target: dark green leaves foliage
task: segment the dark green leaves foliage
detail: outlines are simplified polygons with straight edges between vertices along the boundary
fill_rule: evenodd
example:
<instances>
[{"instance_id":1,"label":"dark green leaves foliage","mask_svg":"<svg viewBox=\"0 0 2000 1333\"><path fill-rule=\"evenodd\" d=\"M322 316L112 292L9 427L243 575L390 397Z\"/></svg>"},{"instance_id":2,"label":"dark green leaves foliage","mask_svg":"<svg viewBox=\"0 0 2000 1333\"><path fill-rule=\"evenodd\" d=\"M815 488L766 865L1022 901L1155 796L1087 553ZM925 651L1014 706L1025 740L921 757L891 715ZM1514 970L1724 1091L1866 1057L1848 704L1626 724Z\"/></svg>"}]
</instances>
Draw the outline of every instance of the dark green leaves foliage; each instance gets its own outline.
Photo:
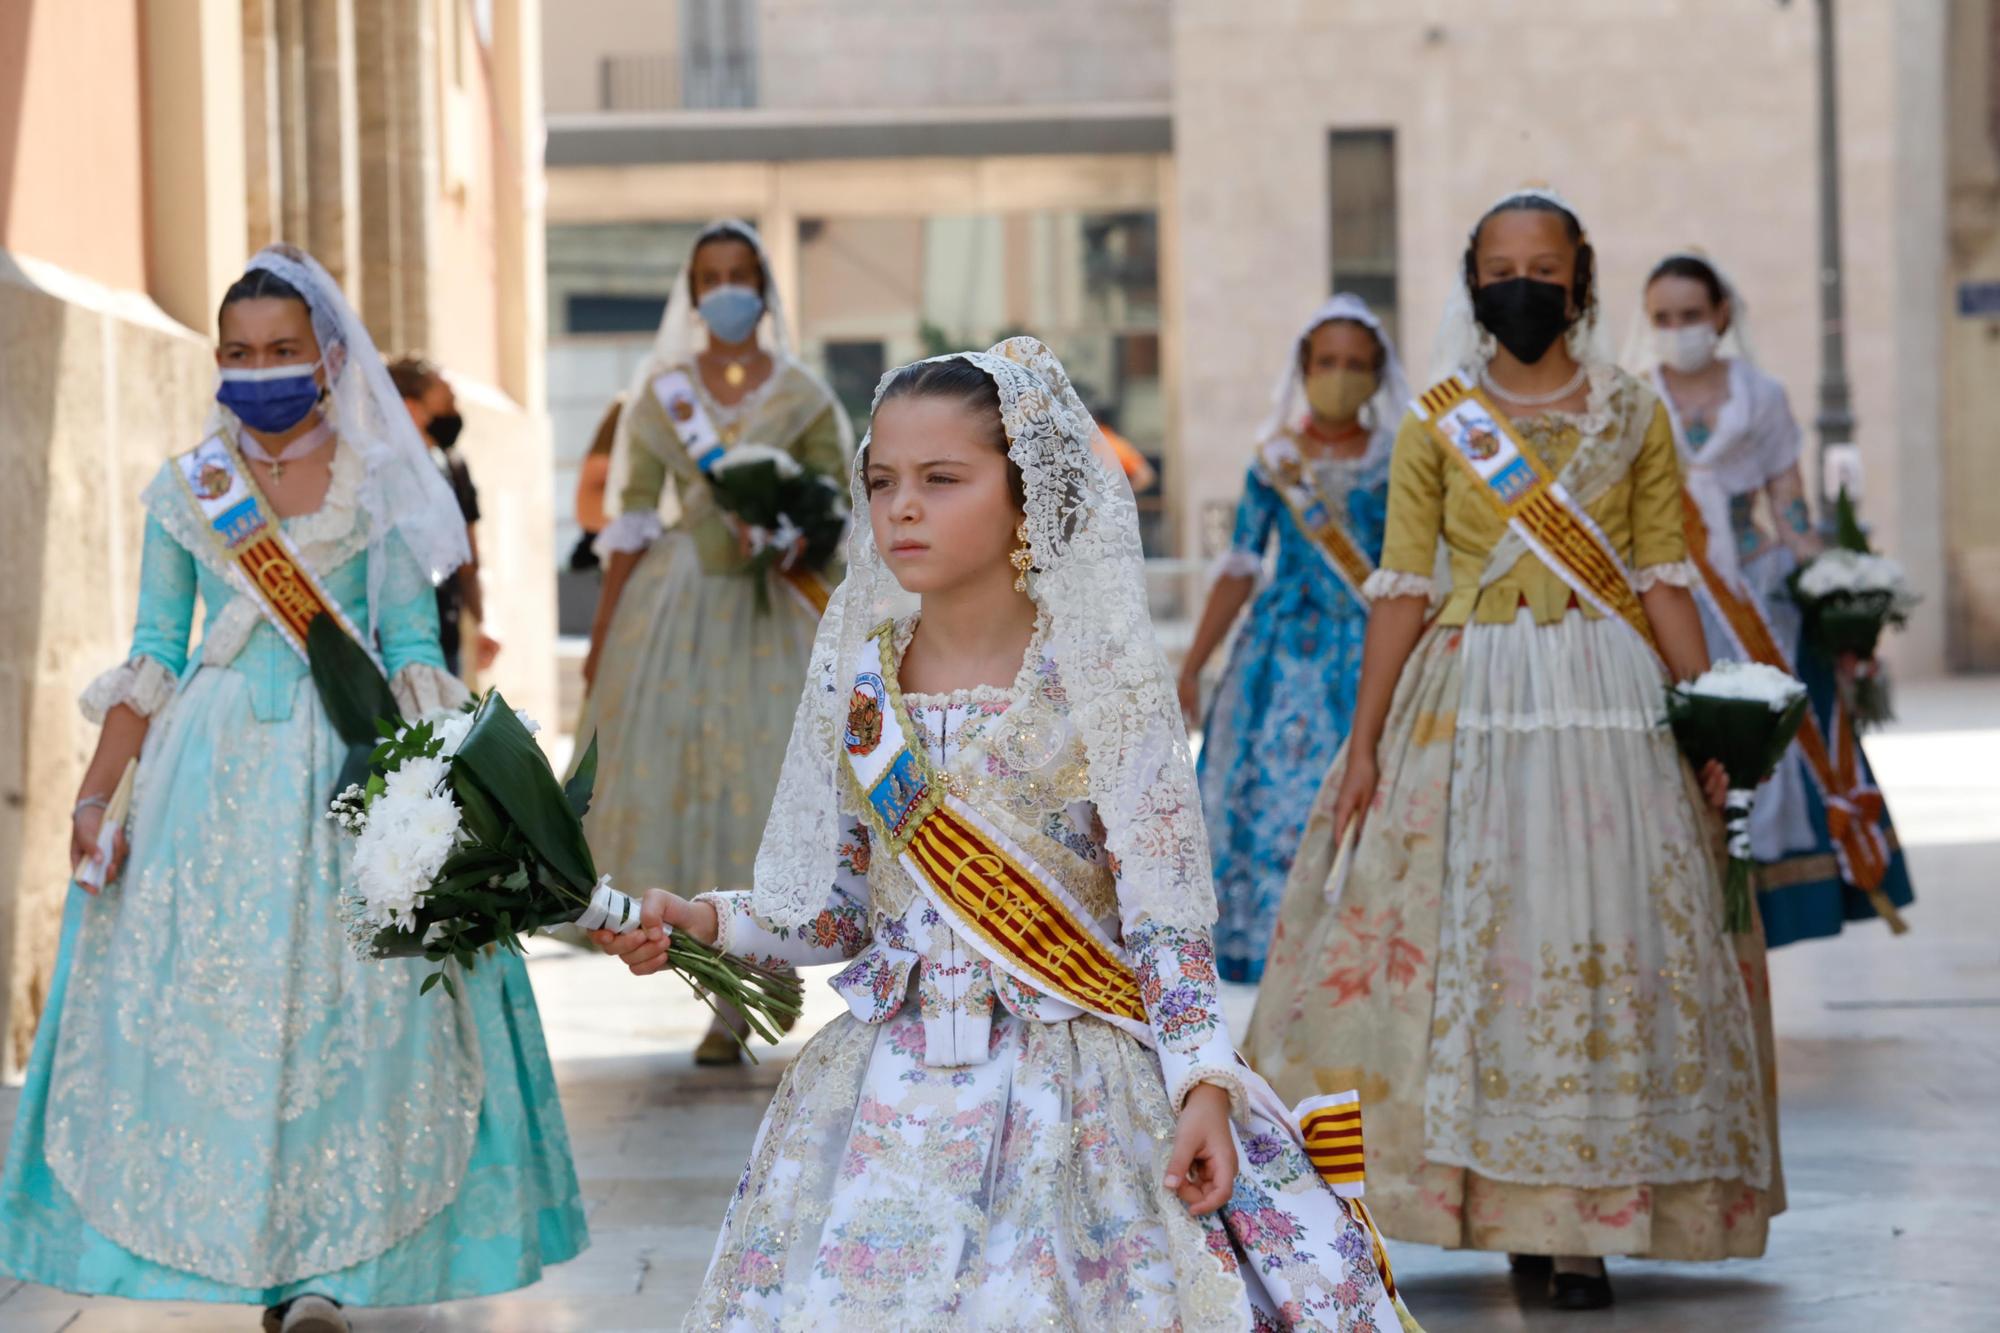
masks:
<instances>
[{"instance_id":1,"label":"dark green leaves foliage","mask_svg":"<svg viewBox=\"0 0 2000 1333\"><path fill-rule=\"evenodd\" d=\"M746 524L776 530L783 515L804 535L805 545L797 565L804 569L823 570L839 548L846 524L843 491L823 477L806 469L791 477L781 475L775 462L755 462L736 465L708 475L708 486L717 503ZM769 549L751 558L749 571L756 579L758 608L768 610L765 574L777 568L786 553Z\"/></svg>"},{"instance_id":2,"label":"dark green leaves foliage","mask_svg":"<svg viewBox=\"0 0 2000 1333\"><path fill-rule=\"evenodd\" d=\"M1713 758L1728 772L1731 788L1753 789L1768 777L1799 729L1809 701L1803 692L1784 712L1774 712L1760 700L1717 699L1690 695L1683 684L1668 690L1668 719L1680 748L1698 766Z\"/></svg>"},{"instance_id":3,"label":"dark green leaves foliage","mask_svg":"<svg viewBox=\"0 0 2000 1333\"><path fill-rule=\"evenodd\" d=\"M320 614L309 625L307 635L308 662L314 683L335 730L349 748L334 790L336 794L355 784L367 783L370 754L384 724L392 726L401 713L385 678L368 652L329 615Z\"/></svg>"},{"instance_id":4,"label":"dark green leaves foliage","mask_svg":"<svg viewBox=\"0 0 2000 1333\"><path fill-rule=\"evenodd\" d=\"M371 948L380 957L422 957L437 963L455 962L469 971L488 946L522 953L521 936L574 918L587 904L597 876L581 825L580 811L588 806L595 773L594 743L567 790L557 782L546 756L497 690L480 702L472 726L450 762L449 781L464 823L464 840L445 864L412 929L378 931ZM397 740L392 733L373 753L380 770L390 770L406 758L438 752L428 724L417 724ZM457 994L450 973L442 968L425 979L424 991L440 984L448 994ZM378 791L383 778L377 773L369 782Z\"/></svg>"}]
</instances>

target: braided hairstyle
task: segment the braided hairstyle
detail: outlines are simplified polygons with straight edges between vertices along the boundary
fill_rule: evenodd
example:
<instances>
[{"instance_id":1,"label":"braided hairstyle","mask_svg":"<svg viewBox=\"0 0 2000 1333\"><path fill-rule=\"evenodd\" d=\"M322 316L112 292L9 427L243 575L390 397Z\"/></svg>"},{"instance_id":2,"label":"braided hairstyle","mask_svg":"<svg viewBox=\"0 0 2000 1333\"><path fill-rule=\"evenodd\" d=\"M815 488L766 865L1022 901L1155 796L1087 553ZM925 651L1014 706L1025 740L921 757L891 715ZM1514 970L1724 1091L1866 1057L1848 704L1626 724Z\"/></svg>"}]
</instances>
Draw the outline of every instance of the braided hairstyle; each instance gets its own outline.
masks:
<instances>
[{"instance_id":1,"label":"braided hairstyle","mask_svg":"<svg viewBox=\"0 0 2000 1333\"><path fill-rule=\"evenodd\" d=\"M1470 232L1463 258L1464 277L1468 294L1479 288L1476 259L1478 241L1486 223L1498 214L1519 211L1550 213L1562 219L1567 237L1578 247L1571 285L1571 299L1575 309L1572 325L1591 316L1596 304L1594 250L1578 217L1565 206L1541 193L1519 193L1503 199L1484 213Z\"/></svg>"}]
</instances>

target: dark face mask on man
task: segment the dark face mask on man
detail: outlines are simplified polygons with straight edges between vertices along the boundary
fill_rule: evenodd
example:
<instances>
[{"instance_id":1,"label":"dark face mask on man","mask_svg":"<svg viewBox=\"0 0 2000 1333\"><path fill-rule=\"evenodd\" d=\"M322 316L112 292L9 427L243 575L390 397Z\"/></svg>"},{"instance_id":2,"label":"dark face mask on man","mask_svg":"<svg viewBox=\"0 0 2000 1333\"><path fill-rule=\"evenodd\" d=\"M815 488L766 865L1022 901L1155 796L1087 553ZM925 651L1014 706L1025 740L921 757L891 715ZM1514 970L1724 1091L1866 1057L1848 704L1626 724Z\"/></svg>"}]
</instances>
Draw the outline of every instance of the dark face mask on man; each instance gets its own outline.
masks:
<instances>
[{"instance_id":1,"label":"dark face mask on man","mask_svg":"<svg viewBox=\"0 0 2000 1333\"><path fill-rule=\"evenodd\" d=\"M455 412L437 415L432 418L427 429L430 438L442 449L450 450L461 434L464 424L462 414Z\"/></svg>"},{"instance_id":2,"label":"dark face mask on man","mask_svg":"<svg viewBox=\"0 0 2000 1333\"><path fill-rule=\"evenodd\" d=\"M1481 285L1473 293L1473 310L1478 323L1523 364L1536 364L1572 323L1569 308L1569 287L1522 276Z\"/></svg>"}]
</instances>

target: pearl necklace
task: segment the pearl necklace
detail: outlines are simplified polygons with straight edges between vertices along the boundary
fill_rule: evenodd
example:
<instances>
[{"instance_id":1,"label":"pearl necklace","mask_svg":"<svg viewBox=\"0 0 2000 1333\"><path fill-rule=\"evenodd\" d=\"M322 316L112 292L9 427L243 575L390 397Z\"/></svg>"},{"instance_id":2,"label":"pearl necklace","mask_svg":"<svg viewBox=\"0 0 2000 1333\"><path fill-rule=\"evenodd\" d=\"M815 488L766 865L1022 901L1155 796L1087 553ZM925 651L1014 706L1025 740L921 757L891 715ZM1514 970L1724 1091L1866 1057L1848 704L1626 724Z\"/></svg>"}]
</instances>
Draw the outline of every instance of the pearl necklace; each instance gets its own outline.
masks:
<instances>
[{"instance_id":1,"label":"pearl necklace","mask_svg":"<svg viewBox=\"0 0 2000 1333\"><path fill-rule=\"evenodd\" d=\"M317 425L287 445L276 455L272 454L252 435L246 430L241 437L241 451L253 461L269 465L273 482L282 483L285 465L311 454L325 444L332 434L330 423L323 419Z\"/></svg>"},{"instance_id":2,"label":"pearl necklace","mask_svg":"<svg viewBox=\"0 0 2000 1333\"><path fill-rule=\"evenodd\" d=\"M1544 407L1563 400L1574 394L1584 383L1588 369L1580 363L1575 373L1568 381L1553 392L1537 395L1520 394L1502 387L1491 377L1490 368L1482 370L1480 376L1483 385L1511 403L1525 407Z\"/></svg>"}]
</instances>

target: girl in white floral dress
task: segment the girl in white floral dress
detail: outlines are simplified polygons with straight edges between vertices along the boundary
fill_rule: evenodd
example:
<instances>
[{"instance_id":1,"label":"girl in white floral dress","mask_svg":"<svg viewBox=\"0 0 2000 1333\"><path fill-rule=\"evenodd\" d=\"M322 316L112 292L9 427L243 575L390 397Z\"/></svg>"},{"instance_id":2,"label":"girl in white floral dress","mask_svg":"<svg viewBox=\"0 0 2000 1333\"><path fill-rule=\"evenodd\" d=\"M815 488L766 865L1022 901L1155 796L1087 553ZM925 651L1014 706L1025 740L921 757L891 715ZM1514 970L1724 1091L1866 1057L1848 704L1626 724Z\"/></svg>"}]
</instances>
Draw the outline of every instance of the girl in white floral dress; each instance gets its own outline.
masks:
<instances>
[{"instance_id":1,"label":"girl in white floral dress","mask_svg":"<svg viewBox=\"0 0 2000 1333\"><path fill-rule=\"evenodd\" d=\"M820 631L753 889L703 894L691 903L657 889L646 897L646 931L598 940L640 973L658 970L672 928L759 960L849 964L833 981L850 1008L811 1041L788 1070L757 1137L688 1327L1099 1328L1395 1328L1407 1327L1378 1246L1341 1164L1343 1135L1359 1157L1354 1105L1308 1107L1307 1133L1231 1050L1218 1001L1210 928L1216 914L1201 814L1176 696L1147 619L1134 502L1092 448L1095 429L1057 362L1037 341L1025 338L896 370L884 382L856 478L849 570Z\"/></svg>"}]
</instances>

